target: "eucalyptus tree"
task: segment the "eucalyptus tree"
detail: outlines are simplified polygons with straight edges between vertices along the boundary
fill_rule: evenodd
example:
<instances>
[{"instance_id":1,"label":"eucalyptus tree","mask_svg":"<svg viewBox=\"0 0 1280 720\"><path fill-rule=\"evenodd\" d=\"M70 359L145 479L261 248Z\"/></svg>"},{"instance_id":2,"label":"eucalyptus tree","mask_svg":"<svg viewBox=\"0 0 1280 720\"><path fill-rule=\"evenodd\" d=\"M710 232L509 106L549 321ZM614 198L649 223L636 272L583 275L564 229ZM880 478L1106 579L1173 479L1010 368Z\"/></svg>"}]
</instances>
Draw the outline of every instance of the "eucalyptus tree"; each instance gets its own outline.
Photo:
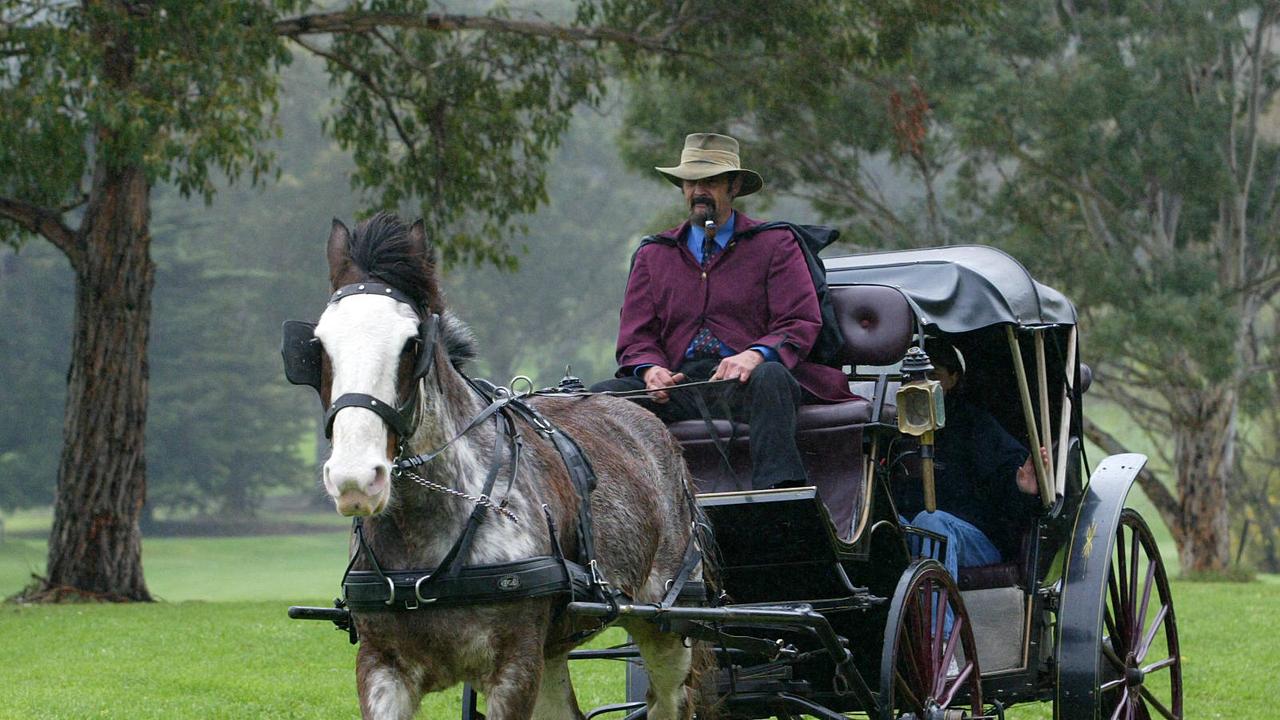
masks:
<instances>
[{"instance_id":1,"label":"eucalyptus tree","mask_svg":"<svg viewBox=\"0 0 1280 720\"><path fill-rule=\"evenodd\" d=\"M786 54L796 47L825 47L827 62L841 63L876 50L881 34L907 34L921 23L947 20L953 10L934 2L794 2L745 7L729 0L580 0L546 17L498 6L486 13L448 14L425 0L386 0L312 13L301 0L198 2L174 0L0 0L0 233L8 244L39 236L63 252L75 273L76 294L73 339L47 578L31 597L89 594L125 599L149 599L141 565L138 517L147 492L143 437L148 396L147 341L155 267L151 256L150 199L156 185L171 185L184 195L213 196L215 175L269 179L273 162L263 143L277 131L272 118L281 69L297 51L324 57L338 98L328 123L329 133L355 156L354 184L386 208L416 201L444 258L514 263L504 240L519 216L545 199L545 164L575 105L598 101L610 72L619 67L662 72L678 82L683 64L715 64L730 52Z\"/></svg>"},{"instance_id":2,"label":"eucalyptus tree","mask_svg":"<svg viewBox=\"0 0 1280 720\"><path fill-rule=\"evenodd\" d=\"M1184 571L1221 571L1230 563L1228 494L1235 477L1242 415L1249 405L1274 403L1274 303L1280 287L1280 140L1267 116L1280 83L1275 42L1280 3L1185 1L1142 4L1031 3L1009 12L991 30L954 97L953 127L975 163L1000 180L971 186L988 190L988 230L1009 240L1032 265L1058 279L1078 300L1092 347L1099 395L1114 399L1140 429L1171 441L1167 464L1174 477L1173 493L1155 482L1143 486L1173 532ZM954 54L941 42L931 59L954 70Z\"/></svg>"},{"instance_id":3,"label":"eucalyptus tree","mask_svg":"<svg viewBox=\"0 0 1280 720\"><path fill-rule=\"evenodd\" d=\"M1174 479L1172 490L1147 473L1141 485L1173 533L1184 571L1221 571L1230 563L1229 492L1238 472L1263 472L1274 464L1266 456L1238 463L1242 413L1276 404L1276 295L1280 288L1280 138L1276 121L1278 3L1205 0L1142 3L1036 2L1003 4L976 26L931 30L915 40L906 66L815 67L813 72L843 74L843 89L830 96L808 86L803 67L786 79L754 73L677 97L651 91L640 96L631 116L633 148L643 153L671 113L738 124L747 140L766 144L783 186L813 197L831 219L852 223L862 244L902 245L965 241L996 243L1011 250L1037 273L1069 291L1081 310L1088 357L1096 370L1095 394L1115 401L1136 427L1158 439ZM905 201L883 191L896 176L916 185ZM1116 439L1093 427L1090 435L1111 451L1122 448ZM803 108L790 118L778 101ZM878 163L892 171L877 177L868 170Z\"/></svg>"}]
</instances>

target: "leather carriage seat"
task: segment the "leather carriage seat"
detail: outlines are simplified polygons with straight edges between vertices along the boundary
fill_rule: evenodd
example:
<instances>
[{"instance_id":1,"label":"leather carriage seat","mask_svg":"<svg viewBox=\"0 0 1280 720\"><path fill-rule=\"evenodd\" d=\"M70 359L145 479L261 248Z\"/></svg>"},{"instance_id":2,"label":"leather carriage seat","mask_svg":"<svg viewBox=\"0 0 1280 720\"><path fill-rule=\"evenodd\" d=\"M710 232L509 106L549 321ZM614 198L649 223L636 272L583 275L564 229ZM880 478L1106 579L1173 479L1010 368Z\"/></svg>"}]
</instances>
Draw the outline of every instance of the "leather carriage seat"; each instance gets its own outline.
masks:
<instances>
[{"instance_id":1,"label":"leather carriage seat","mask_svg":"<svg viewBox=\"0 0 1280 720\"><path fill-rule=\"evenodd\" d=\"M871 399L863 397L844 403L800 406L797 411L797 441L811 482L827 504L837 528L849 528L863 493L861 431L876 415ZM831 286L830 297L845 340L840 360L847 365L885 366L900 362L910 344L915 325L912 310L901 292L889 286ZM702 492L719 492L750 489L749 426L744 423L713 419L710 430L703 419L675 422L668 427L684 448L686 458ZM895 422L896 412L891 402L879 407L879 422ZM711 431L729 451L733 470L725 469ZM867 392L865 383L854 383L855 391Z\"/></svg>"}]
</instances>

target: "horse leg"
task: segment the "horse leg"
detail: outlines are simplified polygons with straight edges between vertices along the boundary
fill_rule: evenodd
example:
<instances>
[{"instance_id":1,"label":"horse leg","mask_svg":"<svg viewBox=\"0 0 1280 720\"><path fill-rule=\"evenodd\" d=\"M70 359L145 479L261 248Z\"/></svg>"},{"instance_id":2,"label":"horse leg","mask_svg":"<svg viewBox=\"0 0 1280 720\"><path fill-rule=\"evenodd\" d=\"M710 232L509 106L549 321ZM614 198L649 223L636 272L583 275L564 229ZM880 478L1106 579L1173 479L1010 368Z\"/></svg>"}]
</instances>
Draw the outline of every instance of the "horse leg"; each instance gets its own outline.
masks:
<instances>
[{"instance_id":1,"label":"horse leg","mask_svg":"<svg viewBox=\"0 0 1280 720\"><path fill-rule=\"evenodd\" d=\"M403 670L380 653L362 644L357 657L357 688L363 720L411 720L418 708L422 695L419 683L409 678Z\"/></svg>"},{"instance_id":2,"label":"horse leg","mask_svg":"<svg viewBox=\"0 0 1280 720\"><path fill-rule=\"evenodd\" d=\"M641 621L626 625L642 656L650 683L647 698L649 720L687 720L692 718L694 709L687 684L692 664L692 651L684 645L683 637L659 631L652 623Z\"/></svg>"},{"instance_id":3,"label":"horse leg","mask_svg":"<svg viewBox=\"0 0 1280 720\"><path fill-rule=\"evenodd\" d=\"M541 635L530 633L518 642L513 643L500 651L497 660L497 667L485 689L487 716L490 720L529 720L534 717L535 704L539 699L539 691L544 672L544 662Z\"/></svg>"},{"instance_id":4,"label":"horse leg","mask_svg":"<svg viewBox=\"0 0 1280 720\"><path fill-rule=\"evenodd\" d=\"M546 660L534 714L534 720L585 720L580 709L572 686L568 664L568 654Z\"/></svg>"}]
</instances>

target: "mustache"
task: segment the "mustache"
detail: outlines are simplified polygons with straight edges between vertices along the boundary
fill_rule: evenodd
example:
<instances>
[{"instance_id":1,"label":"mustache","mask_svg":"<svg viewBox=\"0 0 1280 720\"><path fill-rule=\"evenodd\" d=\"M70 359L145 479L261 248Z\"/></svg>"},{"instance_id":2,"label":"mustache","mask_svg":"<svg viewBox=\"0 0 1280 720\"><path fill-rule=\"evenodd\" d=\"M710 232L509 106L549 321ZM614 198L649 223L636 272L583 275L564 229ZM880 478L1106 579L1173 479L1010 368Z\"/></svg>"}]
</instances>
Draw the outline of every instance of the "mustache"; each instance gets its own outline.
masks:
<instances>
[{"instance_id":1,"label":"mustache","mask_svg":"<svg viewBox=\"0 0 1280 720\"><path fill-rule=\"evenodd\" d=\"M714 198L708 195L696 195L690 198L690 205L691 209L700 204L704 206L695 213L700 216L698 219L703 220L716 217L716 203Z\"/></svg>"}]
</instances>

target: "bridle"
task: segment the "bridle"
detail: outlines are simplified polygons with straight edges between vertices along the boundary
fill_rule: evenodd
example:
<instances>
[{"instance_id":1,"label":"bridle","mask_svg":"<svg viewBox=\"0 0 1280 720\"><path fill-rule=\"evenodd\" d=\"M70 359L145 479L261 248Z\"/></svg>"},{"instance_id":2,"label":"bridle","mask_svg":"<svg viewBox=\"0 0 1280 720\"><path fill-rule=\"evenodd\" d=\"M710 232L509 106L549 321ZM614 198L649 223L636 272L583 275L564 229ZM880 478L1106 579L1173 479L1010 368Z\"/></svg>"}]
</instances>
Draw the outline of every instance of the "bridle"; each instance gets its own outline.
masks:
<instances>
[{"instance_id":1,"label":"bridle","mask_svg":"<svg viewBox=\"0 0 1280 720\"><path fill-rule=\"evenodd\" d=\"M416 411L420 382L432 372L435 360L435 347L439 331L439 315L432 313L419 322L418 349L408 396L399 406L365 393L346 393L331 402L325 413L325 437L331 440L336 413L347 408L357 407L375 412L397 437L398 455L402 453L405 443L415 432L419 418ZM323 349L319 340L314 334L316 323L290 320L284 323L281 351L287 379L294 384L311 386L322 395L322 375ZM416 304L403 292L387 284L371 281L341 286L331 295L328 304L333 305L348 297L359 295L385 296L416 309Z\"/></svg>"}]
</instances>

